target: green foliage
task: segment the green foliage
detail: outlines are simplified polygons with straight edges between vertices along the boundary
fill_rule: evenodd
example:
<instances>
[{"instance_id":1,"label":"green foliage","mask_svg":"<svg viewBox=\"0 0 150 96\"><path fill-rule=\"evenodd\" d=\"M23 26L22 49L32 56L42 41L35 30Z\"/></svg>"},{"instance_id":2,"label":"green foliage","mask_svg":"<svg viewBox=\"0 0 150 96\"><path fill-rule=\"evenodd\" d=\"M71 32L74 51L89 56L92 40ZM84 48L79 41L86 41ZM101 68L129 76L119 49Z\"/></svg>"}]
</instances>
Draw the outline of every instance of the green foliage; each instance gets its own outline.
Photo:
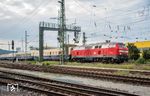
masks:
<instances>
[{"instance_id":1,"label":"green foliage","mask_svg":"<svg viewBox=\"0 0 150 96\"><path fill-rule=\"evenodd\" d=\"M148 60L149 58L150 60L150 49L148 50L144 50L142 54L144 59Z\"/></svg>"},{"instance_id":2,"label":"green foliage","mask_svg":"<svg viewBox=\"0 0 150 96\"><path fill-rule=\"evenodd\" d=\"M138 61L137 59L135 63L138 64L146 64L146 60L143 58L139 58Z\"/></svg>"},{"instance_id":3,"label":"green foliage","mask_svg":"<svg viewBox=\"0 0 150 96\"><path fill-rule=\"evenodd\" d=\"M134 44L128 44L127 48L128 46L128 53L129 59L133 60L137 60L140 56L139 52L140 54L140 51L136 48L138 47L134 46Z\"/></svg>"},{"instance_id":4,"label":"green foliage","mask_svg":"<svg viewBox=\"0 0 150 96\"><path fill-rule=\"evenodd\" d=\"M77 67L89 68L93 67L96 68L94 67L101 68L113 68L126 69L130 69L145 70L150 70L150 62L149 65L146 61L146 64L141 64L143 63L137 64L134 63L137 61L132 60L131 63L127 62L129 63L125 62L127 63L117 64L111 64L97 63L83 63L71 62L73 63L68 62L65 66L70 66L74 67L72 66Z\"/></svg>"},{"instance_id":5,"label":"green foliage","mask_svg":"<svg viewBox=\"0 0 150 96\"><path fill-rule=\"evenodd\" d=\"M59 65L59 62L55 61L45 61L41 63L43 64L41 65L49 65L47 66L55 65Z\"/></svg>"}]
</instances>

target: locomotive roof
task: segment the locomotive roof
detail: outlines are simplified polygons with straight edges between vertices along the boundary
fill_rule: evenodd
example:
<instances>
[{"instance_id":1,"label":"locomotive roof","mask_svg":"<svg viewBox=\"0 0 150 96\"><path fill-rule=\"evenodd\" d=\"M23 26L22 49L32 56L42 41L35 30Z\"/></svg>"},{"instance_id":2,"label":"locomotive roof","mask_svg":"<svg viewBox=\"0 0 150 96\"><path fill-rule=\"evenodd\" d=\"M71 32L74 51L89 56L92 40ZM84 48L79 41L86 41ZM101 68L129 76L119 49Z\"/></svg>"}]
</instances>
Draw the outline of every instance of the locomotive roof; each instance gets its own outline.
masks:
<instances>
[{"instance_id":1,"label":"locomotive roof","mask_svg":"<svg viewBox=\"0 0 150 96\"><path fill-rule=\"evenodd\" d=\"M95 43L84 45L80 45L83 46L91 46L98 45L107 44L111 44L122 43L120 42L101 42L99 43Z\"/></svg>"},{"instance_id":2,"label":"locomotive roof","mask_svg":"<svg viewBox=\"0 0 150 96\"><path fill-rule=\"evenodd\" d=\"M94 43L85 45L77 46L76 45L75 50L77 48L81 48L81 49L86 47L90 47L98 45L109 44L113 44L120 43L122 42L101 42L99 43ZM122 43L122 44L123 44L124 43Z\"/></svg>"}]
</instances>

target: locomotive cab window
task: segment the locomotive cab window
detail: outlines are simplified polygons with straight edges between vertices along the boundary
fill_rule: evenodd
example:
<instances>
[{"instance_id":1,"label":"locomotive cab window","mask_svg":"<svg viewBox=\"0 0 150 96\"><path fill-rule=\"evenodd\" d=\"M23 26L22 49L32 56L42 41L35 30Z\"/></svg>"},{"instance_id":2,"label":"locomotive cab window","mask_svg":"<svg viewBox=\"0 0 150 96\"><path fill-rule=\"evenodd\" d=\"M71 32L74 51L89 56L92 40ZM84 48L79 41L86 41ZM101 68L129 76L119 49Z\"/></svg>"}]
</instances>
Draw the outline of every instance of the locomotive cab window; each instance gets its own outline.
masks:
<instances>
[{"instance_id":1,"label":"locomotive cab window","mask_svg":"<svg viewBox=\"0 0 150 96\"><path fill-rule=\"evenodd\" d=\"M125 44L121 43L117 44L119 45L119 48L126 48Z\"/></svg>"}]
</instances>

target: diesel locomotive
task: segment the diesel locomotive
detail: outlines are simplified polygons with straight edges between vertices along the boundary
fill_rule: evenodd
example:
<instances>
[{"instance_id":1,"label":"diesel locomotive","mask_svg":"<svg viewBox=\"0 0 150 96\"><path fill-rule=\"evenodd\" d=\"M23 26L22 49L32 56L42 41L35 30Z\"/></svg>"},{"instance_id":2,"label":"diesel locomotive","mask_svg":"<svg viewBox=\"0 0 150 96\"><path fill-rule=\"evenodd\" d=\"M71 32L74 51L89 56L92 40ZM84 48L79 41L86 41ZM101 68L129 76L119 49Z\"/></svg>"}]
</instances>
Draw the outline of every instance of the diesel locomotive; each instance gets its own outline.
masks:
<instances>
[{"instance_id":1,"label":"diesel locomotive","mask_svg":"<svg viewBox=\"0 0 150 96\"><path fill-rule=\"evenodd\" d=\"M105 42L103 43L98 43L85 45L74 47L71 51L71 58L73 61L86 62L84 61L93 62L106 62L117 63L121 63L125 61L128 61L128 48L124 45L126 44L115 42Z\"/></svg>"}]
</instances>

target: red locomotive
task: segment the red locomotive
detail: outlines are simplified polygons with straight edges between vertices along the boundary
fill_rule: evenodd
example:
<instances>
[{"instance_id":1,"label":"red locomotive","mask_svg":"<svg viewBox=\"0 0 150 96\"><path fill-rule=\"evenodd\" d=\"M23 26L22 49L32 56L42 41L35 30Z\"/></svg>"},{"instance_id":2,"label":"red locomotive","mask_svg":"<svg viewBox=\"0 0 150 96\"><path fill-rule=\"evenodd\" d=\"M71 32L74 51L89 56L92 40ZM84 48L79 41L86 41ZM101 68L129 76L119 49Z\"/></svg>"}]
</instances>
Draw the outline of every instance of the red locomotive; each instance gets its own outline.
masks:
<instances>
[{"instance_id":1,"label":"red locomotive","mask_svg":"<svg viewBox=\"0 0 150 96\"><path fill-rule=\"evenodd\" d=\"M91 62L106 62L117 63L121 63L128 60L128 48L124 46L126 45L122 43L112 42L103 42L105 43L100 43L85 45L74 47L72 51L71 52L71 58L73 61L86 62L84 61Z\"/></svg>"}]
</instances>

